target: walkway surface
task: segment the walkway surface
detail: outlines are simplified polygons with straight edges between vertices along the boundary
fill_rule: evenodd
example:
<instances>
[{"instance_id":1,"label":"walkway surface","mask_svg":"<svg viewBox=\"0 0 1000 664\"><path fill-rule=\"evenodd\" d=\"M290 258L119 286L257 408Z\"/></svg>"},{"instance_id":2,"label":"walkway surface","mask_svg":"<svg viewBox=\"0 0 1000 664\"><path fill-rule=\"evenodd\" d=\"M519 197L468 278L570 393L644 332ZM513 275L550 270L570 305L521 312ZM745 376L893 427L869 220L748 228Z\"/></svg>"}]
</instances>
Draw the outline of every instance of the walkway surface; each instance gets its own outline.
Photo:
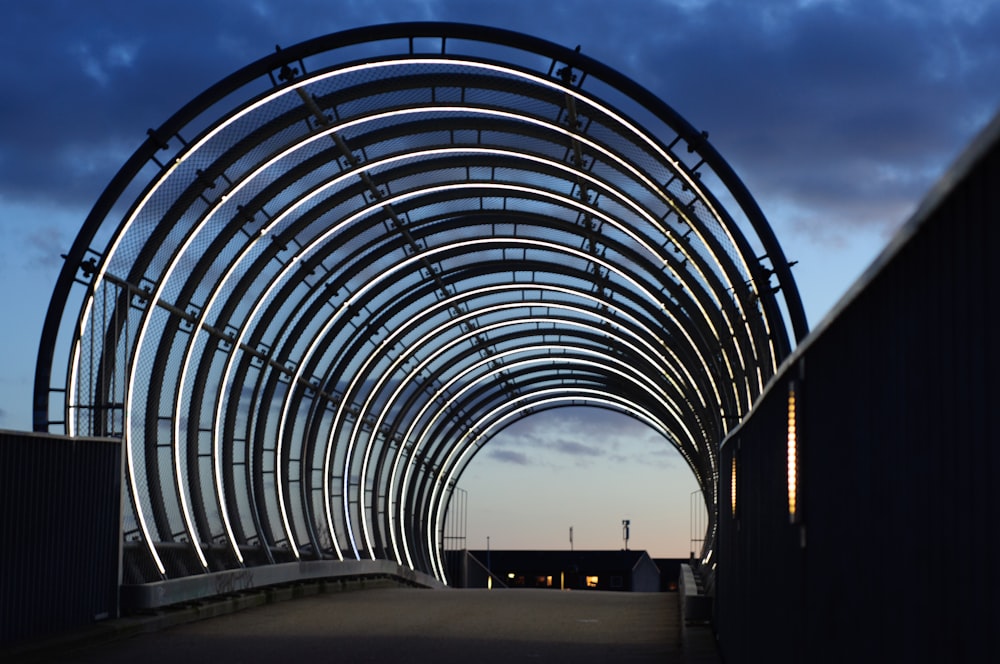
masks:
<instances>
[{"instance_id":1,"label":"walkway surface","mask_svg":"<svg viewBox=\"0 0 1000 664\"><path fill-rule=\"evenodd\" d=\"M711 643L702 639L683 644L676 593L565 592L541 590L426 590L401 587L316 595L260 606L229 614L88 646L48 656L48 661L141 664L210 662L283 662L287 661L484 663L524 661L589 663L616 662L719 662Z\"/></svg>"}]
</instances>

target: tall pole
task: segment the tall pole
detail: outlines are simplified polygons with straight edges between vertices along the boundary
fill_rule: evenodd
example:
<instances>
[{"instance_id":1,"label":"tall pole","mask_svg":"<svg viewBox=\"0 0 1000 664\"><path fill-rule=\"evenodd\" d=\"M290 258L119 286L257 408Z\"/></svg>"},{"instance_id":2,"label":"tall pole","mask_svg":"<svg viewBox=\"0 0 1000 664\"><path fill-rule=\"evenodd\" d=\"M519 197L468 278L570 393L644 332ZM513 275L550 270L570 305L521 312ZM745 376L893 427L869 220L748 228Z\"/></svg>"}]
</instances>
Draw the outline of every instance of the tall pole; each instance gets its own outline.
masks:
<instances>
[{"instance_id":1,"label":"tall pole","mask_svg":"<svg viewBox=\"0 0 1000 664\"><path fill-rule=\"evenodd\" d=\"M571 546L571 551L573 551L573 526L570 526L569 531L569 542Z\"/></svg>"}]
</instances>

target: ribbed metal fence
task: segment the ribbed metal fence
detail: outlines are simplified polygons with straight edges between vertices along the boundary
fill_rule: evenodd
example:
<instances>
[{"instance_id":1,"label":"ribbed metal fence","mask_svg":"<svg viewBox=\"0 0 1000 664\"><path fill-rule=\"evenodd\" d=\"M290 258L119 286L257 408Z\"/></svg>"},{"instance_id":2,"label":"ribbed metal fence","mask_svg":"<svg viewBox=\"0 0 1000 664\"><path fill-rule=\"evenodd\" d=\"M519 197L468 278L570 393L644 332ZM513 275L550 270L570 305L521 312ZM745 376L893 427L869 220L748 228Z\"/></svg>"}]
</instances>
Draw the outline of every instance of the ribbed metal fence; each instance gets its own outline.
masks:
<instances>
[{"instance_id":1,"label":"ribbed metal fence","mask_svg":"<svg viewBox=\"0 0 1000 664\"><path fill-rule=\"evenodd\" d=\"M119 574L121 473L120 446L117 440L84 438L71 439L59 436L0 431L0 645L6 646L117 615Z\"/></svg>"},{"instance_id":2,"label":"ribbed metal fence","mask_svg":"<svg viewBox=\"0 0 1000 664\"><path fill-rule=\"evenodd\" d=\"M720 460L719 556L716 583L716 629L726 662L999 661L1000 647L993 635L1000 622L998 559L1000 440L995 409L1000 399L996 376L1000 373L994 321L1000 288L1000 271L992 256L1000 240L1000 121L993 122L844 303L786 362L749 419L726 440ZM788 507L794 492L795 513Z\"/></svg>"}]
</instances>

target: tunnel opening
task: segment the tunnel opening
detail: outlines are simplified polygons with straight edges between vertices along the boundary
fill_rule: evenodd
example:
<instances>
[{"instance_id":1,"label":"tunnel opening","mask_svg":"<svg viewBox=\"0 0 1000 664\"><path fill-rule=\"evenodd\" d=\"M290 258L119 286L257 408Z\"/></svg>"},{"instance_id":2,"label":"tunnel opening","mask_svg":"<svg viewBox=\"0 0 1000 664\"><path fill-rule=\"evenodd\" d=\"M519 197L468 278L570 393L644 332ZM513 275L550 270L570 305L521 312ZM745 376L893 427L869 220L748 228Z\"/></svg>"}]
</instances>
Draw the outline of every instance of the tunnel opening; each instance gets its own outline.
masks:
<instances>
[{"instance_id":1,"label":"tunnel opening","mask_svg":"<svg viewBox=\"0 0 1000 664\"><path fill-rule=\"evenodd\" d=\"M621 520L631 520L629 547L647 550L653 558L686 558L690 553L692 526L701 526L696 539L704 540L707 521L691 522L690 494L701 489L682 455L655 429L627 415L597 407L571 406L528 415L497 434L469 465L456 486L469 494L465 510L449 505L448 521L465 517L468 548L486 549L488 536L492 547L514 549L614 549L624 547Z\"/></svg>"},{"instance_id":2,"label":"tunnel opening","mask_svg":"<svg viewBox=\"0 0 1000 664\"><path fill-rule=\"evenodd\" d=\"M744 415L807 327L795 284L768 223L742 183L702 133L641 86L580 52L516 33L469 25L422 23L378 26L334 34L278 50L215 84L150 133L104 191L68 253L46 316L36 369L35 430L122 439L124 461L124 580L133 584L305 562L385 561L444 580L442 536L447 505L467 464L495 432L524 415L570 404L596 405L630 414L662 433L683 456L711 506L717 502L719 444ZM709 509L706 547L714 535L714 509Z\"/></svg>"}]
</instances>

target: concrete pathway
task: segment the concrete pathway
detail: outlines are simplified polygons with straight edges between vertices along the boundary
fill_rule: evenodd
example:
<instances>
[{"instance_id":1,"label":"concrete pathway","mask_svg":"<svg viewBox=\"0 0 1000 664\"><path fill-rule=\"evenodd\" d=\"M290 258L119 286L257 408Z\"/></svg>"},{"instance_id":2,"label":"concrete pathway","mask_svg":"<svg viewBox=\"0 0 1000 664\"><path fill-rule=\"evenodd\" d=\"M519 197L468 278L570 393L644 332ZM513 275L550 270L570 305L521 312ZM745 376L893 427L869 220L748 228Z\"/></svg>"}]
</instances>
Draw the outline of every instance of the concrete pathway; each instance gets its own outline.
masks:
<instances>
[{"instance_id":1,"label":"concrete pathway","mask_svg":"<svg viewBox=\"0 0 1000 664\"><path fill-rule=\"evenodd\" d=\"M669 593L564 592L544 590L435 590L388 588L317 595L250 608L236 613L139 634L124 639L49 656L49 661L84 663L191 664L198 662L434 662L438 664L460 664L531 661L587 663L692 662L718 661L711 647L706 651L704 642L694 649L682 649L677 594Z\"/></svg>"}]
</instances>

